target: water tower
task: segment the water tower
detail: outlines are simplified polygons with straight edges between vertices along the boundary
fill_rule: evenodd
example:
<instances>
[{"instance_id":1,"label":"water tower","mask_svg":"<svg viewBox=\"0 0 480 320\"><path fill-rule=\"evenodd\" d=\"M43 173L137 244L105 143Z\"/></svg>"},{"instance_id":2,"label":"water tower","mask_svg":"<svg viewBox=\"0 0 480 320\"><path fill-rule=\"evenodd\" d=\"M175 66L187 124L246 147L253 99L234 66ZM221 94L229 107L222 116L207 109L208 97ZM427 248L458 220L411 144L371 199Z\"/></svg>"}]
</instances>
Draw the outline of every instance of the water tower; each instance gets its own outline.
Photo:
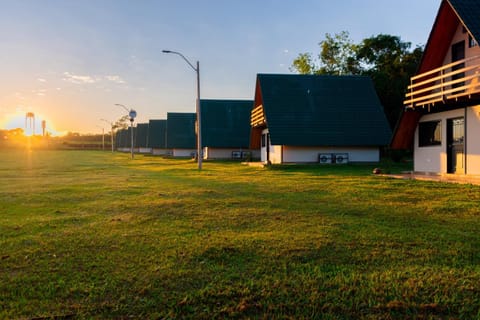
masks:
<instances>
[{"instance_id":1,"label":"water tower","mask_svg":"<svg viewBox=\"0 0 480 320\"><path fill-rule=\"evenodd\" d=\"M42 136L45 137L46 131L46 120L42 120L41 125L42 123Z\"/></svg>"},{"instance_id":2,"label":"water tower","mask_svg":"<svg viewBox=\"0 0 480 320\"><path fill-rule=\"evenodd\" d=\"M25 124L25 132L27 131L27 127L28 128L32 129L32 135L35 135L35 116L33 112L28 112L26 113Z\"/></svg>"}]
</instances>

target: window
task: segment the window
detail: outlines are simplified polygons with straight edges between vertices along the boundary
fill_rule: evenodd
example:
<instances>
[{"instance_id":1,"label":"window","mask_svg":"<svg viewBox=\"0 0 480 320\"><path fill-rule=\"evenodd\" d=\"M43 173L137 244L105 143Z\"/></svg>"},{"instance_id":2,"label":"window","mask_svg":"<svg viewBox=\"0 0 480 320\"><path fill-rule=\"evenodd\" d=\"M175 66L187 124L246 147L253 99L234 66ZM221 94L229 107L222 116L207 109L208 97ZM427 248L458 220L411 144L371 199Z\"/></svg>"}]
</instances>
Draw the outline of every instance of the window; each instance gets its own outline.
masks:
<instances>
[{"instance_id":1,"label":"window","mask_svg":"<svg viewBox=\"0 0 480 320\"><path fill-rule=\"evenodd\" d=\"M453 144L462 144L464 140L464 118L456 118L458 119L453 119L451 120L452 128L452 135L451 139Z\"/></svg>"},{"instance_id":2,"label":"window","mask_svg":"<svg viewBox=\"0 0 480 320\"><path fill-rule=\"evenodd\" d=\"M474 47L478 45L477 41L474 39L473 38L470 34L468 37L469 48L470 48Z\"/></svg>"},{"instance_id":3,"label":"window","mask_svg":"<svg viewBox=\"0 0 480 320\"><path fill-rule=\"evenodd\" d=\"M265 147L266 145L266 134L262 134L261 139L261 147Z\"/></svg>"},{"instance_id":4,"label":"window","mask_svg":"<svg viewBox=\"0 0 480 320\"><path fill-rule=\"evenodd\" d=\"M442 134L441 129L441 121L440 120L436 121L420 122L419 125L419 147L432 146L441 145L441 138Z\"/></svg>"}]
</instances>

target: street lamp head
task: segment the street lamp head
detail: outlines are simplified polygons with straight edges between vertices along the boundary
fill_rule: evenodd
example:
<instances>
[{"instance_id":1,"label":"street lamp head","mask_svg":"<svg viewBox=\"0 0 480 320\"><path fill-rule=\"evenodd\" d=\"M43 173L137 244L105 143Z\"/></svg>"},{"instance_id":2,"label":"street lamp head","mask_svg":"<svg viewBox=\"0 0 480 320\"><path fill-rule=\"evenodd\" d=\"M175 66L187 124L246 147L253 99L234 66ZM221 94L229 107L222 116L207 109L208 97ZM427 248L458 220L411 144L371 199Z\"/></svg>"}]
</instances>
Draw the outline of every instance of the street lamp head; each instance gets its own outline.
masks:
<instances>
[{"instance_id":1,"label":"street lamp head","mask_svg":"<svg viewBox=\"0 0 480 320\"><path fill-rule=\"evenodd\" d=\"M129 113L130 120L132 123L134 119L137 115L137 112L135 110L131 109Z\"/></svg>"},{"instance_id":2,"label":"street lamp head","mask_svg":"<svg viewBox=\"0 0 480 320\"><path fill-rule=\"evenodd\" d=\"M162 50L163 53L172 53L172 51L168 50Z\"/></svg>"}]
</instances>

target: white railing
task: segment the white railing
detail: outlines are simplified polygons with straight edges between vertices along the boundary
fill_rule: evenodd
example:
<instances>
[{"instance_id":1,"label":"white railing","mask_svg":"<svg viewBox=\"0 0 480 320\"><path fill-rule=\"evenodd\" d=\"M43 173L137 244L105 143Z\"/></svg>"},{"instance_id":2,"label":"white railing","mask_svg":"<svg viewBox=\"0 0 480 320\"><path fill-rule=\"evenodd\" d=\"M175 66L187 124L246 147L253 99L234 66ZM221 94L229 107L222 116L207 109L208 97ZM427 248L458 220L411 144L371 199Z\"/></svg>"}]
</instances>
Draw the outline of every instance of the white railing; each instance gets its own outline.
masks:
<instances>
[{"instance_id":1,"label":"white railing","mask_svg":"<svg viewBox=\"0 0 480 320\"><path fill-rule=\"evenodd\" d=\"M476 56L469 58L460 60L412 77L404 103L408 108L431 106L438 102L443 102L469 96L480 93L480 56Z\"/></svg>"}]
</instances>

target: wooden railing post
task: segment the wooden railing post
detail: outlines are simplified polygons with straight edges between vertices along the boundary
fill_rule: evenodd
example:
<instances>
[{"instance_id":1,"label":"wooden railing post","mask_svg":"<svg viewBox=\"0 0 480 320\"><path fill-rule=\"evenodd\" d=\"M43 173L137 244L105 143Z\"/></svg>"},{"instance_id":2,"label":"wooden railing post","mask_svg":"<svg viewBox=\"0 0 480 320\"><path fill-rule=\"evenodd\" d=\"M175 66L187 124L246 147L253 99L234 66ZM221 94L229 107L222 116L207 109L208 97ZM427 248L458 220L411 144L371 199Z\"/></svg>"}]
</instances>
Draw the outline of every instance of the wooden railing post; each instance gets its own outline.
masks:
<instances>
[{"instance_id":1,"label":"wooden railing post","mask_svg":"<svg viewBox=\"0 0 480 320\"><path fill-rule=\"evenodd\" d=\"M445 101L444 88L444 82L445 70L443 69L439 72L441 72L441 95L443 103Z\"/></svg>"}]
</instances>

